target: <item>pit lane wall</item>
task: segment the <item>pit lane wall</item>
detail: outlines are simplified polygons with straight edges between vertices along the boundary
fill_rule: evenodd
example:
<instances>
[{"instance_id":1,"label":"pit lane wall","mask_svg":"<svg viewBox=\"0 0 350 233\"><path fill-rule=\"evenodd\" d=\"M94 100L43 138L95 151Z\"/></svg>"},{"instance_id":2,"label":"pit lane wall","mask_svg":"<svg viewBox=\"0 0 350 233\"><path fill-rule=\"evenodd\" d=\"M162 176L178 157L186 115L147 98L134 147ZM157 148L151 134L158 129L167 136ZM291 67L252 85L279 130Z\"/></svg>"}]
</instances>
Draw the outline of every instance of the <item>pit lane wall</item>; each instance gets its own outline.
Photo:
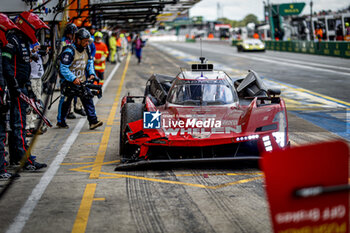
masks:
<instances>
[{"instance_id":1,"label":"pit lane wall","mask_svg":"<svg viewBox=\"0 0 350 233\"><path fill-rule=\"evenodd\" d=\"M304 53L308 54L321 55L339 57L346 58L350 59L350 42L336 42L334 41L330 42L326 42L320 41L322 42L304 41L265 41L266 49L268 50L272 50L286 52ZM237 40L232 40L232 46L236 46L239 41Z\"/></svg>"}]
</instances>

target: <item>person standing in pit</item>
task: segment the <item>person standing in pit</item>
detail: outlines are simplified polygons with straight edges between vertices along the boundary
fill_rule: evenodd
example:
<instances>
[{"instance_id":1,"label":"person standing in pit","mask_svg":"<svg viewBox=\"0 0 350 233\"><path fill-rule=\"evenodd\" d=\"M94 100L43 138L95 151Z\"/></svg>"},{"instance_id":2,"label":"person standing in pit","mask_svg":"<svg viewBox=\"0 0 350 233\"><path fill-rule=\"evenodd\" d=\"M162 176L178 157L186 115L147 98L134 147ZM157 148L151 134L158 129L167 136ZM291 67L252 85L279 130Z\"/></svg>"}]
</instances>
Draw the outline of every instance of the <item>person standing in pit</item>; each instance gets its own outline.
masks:
<instances>
[{"instance_id":1,"label":"person standing in pit","mask_svg":"<svg viewBox=\"0 0 350 233\"><path fill-rule=\"evenodd\" d=\"M110 56L110 57L109 61L110 59L111 64L116 64L116 60L117 44L117 38L116 40L117 35L116 32L113 32L111 37L109 39Z\"/></svg>"},{"instance_id":2,"label":"person standing in pit","mask_svg":"<svg viewBox=\"0 0 350 233\"><path fill-rule=\"evenodd\" d=\"M86 75L89 81L90 80L96 79L96 73L95 75L93 60L90 53L89 42L91 36L89 32L84 28L82 28L77 31L75 39L75 43L65 49L62 54L60 58L61 62L60 70L61 78L61 85L63 92L68 97L63 100L61 118L57 125L60 128L69 128L65 120L70 106L73 98L78 95L79 88L85 88L81 85L86 81ZM92 130L103 125L104 122L98 121L96 114L94 103L92 98L88 96L80 96L79 97L81 100L87 115L87 117L90 126L90 130ZM70 89L74 93L69 92Z\"/></svg>"},{"instance_id":3,"label":"person standing in pit","mask_svg":"<svg viewBox=\"0 0 350 233\"><path fill-rule=\"evenodd\" d=\"M31 76L30 74L32 88L34 93L41 102L42 88L42 81L41 79L44 74L44 66L48 61L48 48L46 49L45 54L43 54L39 53L40 45L34 45L32 49L32 54L34 54L32 57L30 65L31 65ZM27 113L27 115L26 120L27 118L26 135L28 137L32 137L35 133L42 134L47 129L44 126L39 128L38 132L35 132L35 121L37 118L37 113L36 115L32 109L31 109L30 113Z\"/></svg>"},{"instance_id":4,"label":"person standing in pit","mask_svg":"<svg viewBox=\"0 0 350 233\"><path fill-rule=\"evenodd\" d=\"M8 44L8 42L6 37L6 33L10 30L14 29L21 30L4 14L0 13L0 70L0 179L5 180L10 178L14 175L7 171L5 167L8 165L5 159L6 154L5 150L6 132L6 115L9 107L5 101L5 92L6 84L5 79L3 75L2 62L2 48ZM15 176L19 178L19 175Z\"/></svg>"},{"instance_id":5,"label":"person standing in pit","mask_svg":"<svg viewBox=\"0 0 350 233\"><path fill-rule=\"evenodd\" d=\"M106 58L107 58L109 54L108 49L106 44L102 42L103 36L104 35L100 32L96 32L94 36L95 40L96 53L94 61L95 68L95 72L97 76L100 80L100 82L103 86L104 78L104 73L106 65Z\"/></svg>"},{"instance_id":6,"label":"person standing in pit","mask_svg":"<svg viewBox=\"0 0 350 233\"><path fill-rule=\"evenodd\" d=\"M25 131L26 123L26 115L28 104L20 98L21 93L28 96L29 98L36 99L36 97L32 89L30 80L31 68L30 61L32 54L31 55L30 45L38 43L36 35L40 29L50 29L38 16L30 12L22 12L16 19L16 25L21 30L15 30L7 36L8 43L5 47L2 54L4 75L9 89L11 98L10 117L10 123L12 131L9 135L10 165L18 165L25 157L24 169L34 171L48 166L44 163L39 163L35 161L34 157L30 155L26 156L28 148Z\"/></svg>"},{"instance_id":7,"label":"person standing in pit","mask_svg":"<svg viewBox=\"0 0 350 233\"><path fill-rule=\"evenodd\" d=\"M135 52L136 56L138 59L138 64L142 63L141 62L142 56L142 49L144 45L144 43L141 38L139 34L138 34L135 39Z\"/></svg>"}]
</instances>

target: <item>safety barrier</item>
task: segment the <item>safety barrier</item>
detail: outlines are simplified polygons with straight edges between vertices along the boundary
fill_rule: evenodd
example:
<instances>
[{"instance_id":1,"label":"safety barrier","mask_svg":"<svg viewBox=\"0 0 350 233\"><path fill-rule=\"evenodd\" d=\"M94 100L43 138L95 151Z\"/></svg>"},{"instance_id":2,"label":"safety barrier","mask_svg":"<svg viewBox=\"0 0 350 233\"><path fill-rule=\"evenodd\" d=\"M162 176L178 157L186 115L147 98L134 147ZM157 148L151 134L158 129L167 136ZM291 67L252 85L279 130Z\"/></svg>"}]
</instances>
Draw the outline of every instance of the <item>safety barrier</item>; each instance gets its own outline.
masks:
<instances>
[{"instance_id":1,"label":"safety barrier","mask_svg":"<svg viewBox=\"0 0 350 233\"><path fill-rule=\"evenodd\" d=\"M319 42L307 41L265 41L266 49L268 50L272 50L286 52L306 53L309 54L322 55L339 57L346 58L350 58L350 42L341 42L337 41L327 42L323 41ZM232 42L232 46L236 46L239 41L234 39Z\"/></svg>"},{"instance_id":2,"label":"safety barrier","mask_svg":"<svg viewBox=\"0 0 350 233\"><path fill-rule=\"evenodd\" d=\"M186 42L188 42L193 43L197 41L194 39L186 38Z\"/></svg>"},{"instance_id":3,"label":"safety barrier","mask_svg":"<svg viewBox=\"0 0 350 233\"><path fill-rule=\"evenodd\" d=\"M238 42L241 42L243 40L232 40L232 46L236 46Z\"/></svg>"}]
</instances>

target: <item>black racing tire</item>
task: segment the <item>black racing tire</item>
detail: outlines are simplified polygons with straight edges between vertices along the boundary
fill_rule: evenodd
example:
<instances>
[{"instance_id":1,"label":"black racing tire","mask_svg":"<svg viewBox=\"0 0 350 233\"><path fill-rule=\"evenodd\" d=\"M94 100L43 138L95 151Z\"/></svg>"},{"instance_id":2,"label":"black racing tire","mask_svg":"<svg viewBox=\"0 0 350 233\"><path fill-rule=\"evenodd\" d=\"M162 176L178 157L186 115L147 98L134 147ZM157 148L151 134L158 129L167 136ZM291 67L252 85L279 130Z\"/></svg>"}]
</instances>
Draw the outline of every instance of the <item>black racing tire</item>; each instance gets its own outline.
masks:
<instances>
[{"instance_id":1,"label":"black racing tire","mask_svg":"<svg viewBox=\"0 0 350 233\"><path fill-rule=\"evenodd\" d=\"M140 103L126 103L123 107L121 111L120 133L119 147L120 149L120 155L122 162L125 162L130 160L133 154L138 147L137 145L133 145L128 143L127 141L128 123L143 119L143 116L144 104Z\"/></svg>"},{"instance_id":2,"label":"black racing tire","mask_svg":"<svg viewBox=\"0 0 350 233\"><path fill-rule=\"evenodd\" d=\"M241 46L237 46L237 52L242 52L242 47Z\"/></svg>"}]
</instances>

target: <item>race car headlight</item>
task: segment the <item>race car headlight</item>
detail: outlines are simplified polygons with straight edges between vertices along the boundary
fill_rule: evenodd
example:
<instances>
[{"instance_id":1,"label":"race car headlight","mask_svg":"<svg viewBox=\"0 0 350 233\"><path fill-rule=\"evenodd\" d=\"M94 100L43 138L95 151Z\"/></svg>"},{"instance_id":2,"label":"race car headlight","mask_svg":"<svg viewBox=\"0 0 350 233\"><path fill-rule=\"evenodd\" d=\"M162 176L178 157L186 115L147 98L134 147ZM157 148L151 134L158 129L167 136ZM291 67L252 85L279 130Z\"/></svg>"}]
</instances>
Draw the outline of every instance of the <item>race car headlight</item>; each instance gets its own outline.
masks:
<instances>
[{"instance_id":1,"label":"race car headlight","mask_svg":"<svg viewBox=\"0 0 350 233\"><path fill-rule=\"evenodd\" d=\"M259 46L260 48L264 48L265 47L264 44L260 44Z\"/></svg>"},{"instance_id":2,"label":"race car headlight","mask_svg":"<svg viewBox=\"0 0 350 233\"><path fill-rule=\"evenodd\" d=\"M286 121L285 112L283 111L279 111L275 116L273 120L273 122L278 122L278 130L277 132L273 132L272 134L275 139L277 144L282 148L286 146L286 139L287 125Z\"/></svg>"},{"instance_id":3,"label":"race car headlight","mask_svg":"<svg viewBox=\"0 0 350 233\"><path fill-rule=\"evenodd\" d=\"M249 45L245 45L243 46L247 49L249 49Z\"/></svg>"},{"instance_id":4,"label":"race car headlight","mask_svg":"<svg viewBox=\"0 0 350 233\"><path fill-rule=\"evenodd\" d=\"M285 133L283 132L273 132L272 135L273 135L275 139L277 144L282 148L285 146Z\"/></svg>"}]
</instances>

